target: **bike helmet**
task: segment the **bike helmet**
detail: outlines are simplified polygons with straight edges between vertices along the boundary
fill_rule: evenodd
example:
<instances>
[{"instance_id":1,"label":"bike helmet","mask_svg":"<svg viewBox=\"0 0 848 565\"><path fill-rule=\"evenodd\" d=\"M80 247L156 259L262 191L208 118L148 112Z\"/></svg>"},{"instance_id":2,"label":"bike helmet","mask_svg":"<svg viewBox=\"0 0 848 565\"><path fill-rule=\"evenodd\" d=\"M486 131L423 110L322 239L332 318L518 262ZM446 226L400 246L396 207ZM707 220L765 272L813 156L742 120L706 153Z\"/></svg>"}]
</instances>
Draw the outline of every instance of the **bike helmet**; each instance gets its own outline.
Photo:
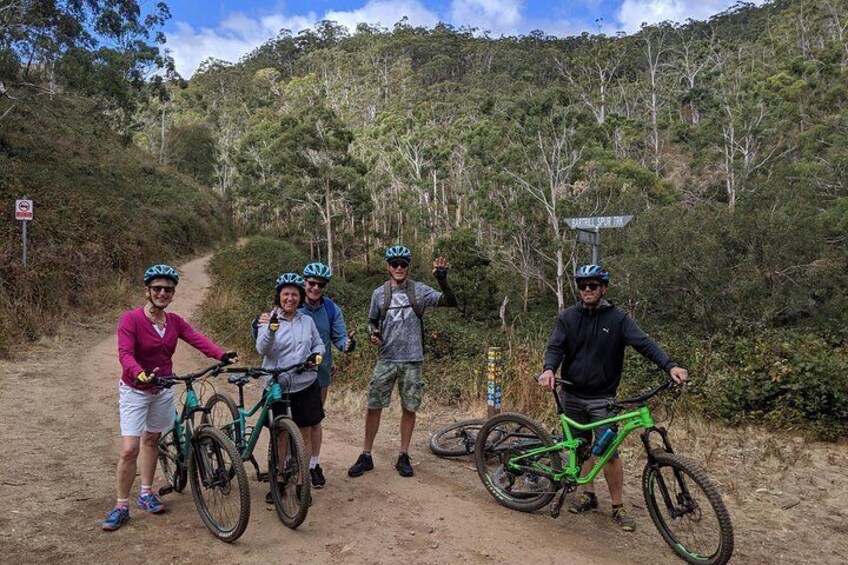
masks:
<instances>
[{"instance_id":1,"label":"bike helmet","mask_svg":"<svg viewBox=\"0 0 848 565\"><path fill-rule=\"evenodd\" d=\"M584 265L578 268L574 276L574 280L578 281L582 279L591 279L589 278L597 279L603 283L608 285L610 278L610 276L607 270L600 265L594 264L590 264L588 265Z\"/></svg>"},{"instance_id":2,"label":"bike helmet","mask_svg":"<svg viewBox=\"0 0 848 565\"><path fill-rule=\"evenodd\" d=\"M385 253L385 258L387 262L396 259L401 259L410 262L412 258L412 252L406 247L400 245L396 245L387 249Z\"/></svg>"},{"instance_id":3,"label":"bike helmet","mask_svg":"<svg viewBox=\"0 0 848 565\"><path fill-rule=\"evenodd\" d=\"M161 264L156 264L145 270L143 277L143 282L146 287L152 280L159 278L166 278L172 280L176 286L179 282L179 276L176 270L169 265Z\"/></svg>"},{"instance_id":4,"label":"bike helmet","mask_svg":"<svg viewBox=\"0 0 848 565\"><path fill-rule=\"evenodd\" d=\"M276 303L279 303L280 293L281 289L286 286L294 286L299 291L300 297L300 303L302 304L305 299L305 281L299 274L292 272L291 272L280 275L277 279L275 285L275 299Z\"/></svg>"},{"instance_id":5,"label":"bike helmet","mask_svg":"<svg viewBox=\"0 0 848 565\"><path fill-rule=\"evenodd\" d=\"M323 279L329 281L332 277L332 271L330 267L320 262L314 262L309 264L304 268L303 273L304 278L310 277Z\"/></svg>"}]
</instances>

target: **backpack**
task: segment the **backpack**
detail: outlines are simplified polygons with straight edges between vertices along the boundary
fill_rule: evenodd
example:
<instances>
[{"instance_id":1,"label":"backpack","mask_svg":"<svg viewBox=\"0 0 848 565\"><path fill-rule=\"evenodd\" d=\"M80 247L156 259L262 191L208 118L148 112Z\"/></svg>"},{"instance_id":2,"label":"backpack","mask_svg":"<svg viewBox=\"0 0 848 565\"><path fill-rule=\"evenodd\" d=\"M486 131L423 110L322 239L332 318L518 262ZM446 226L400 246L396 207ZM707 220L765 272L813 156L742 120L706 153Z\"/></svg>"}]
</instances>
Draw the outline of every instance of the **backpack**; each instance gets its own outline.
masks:
<instances>
[{"instance_id":1,"label":"backpack","mask_svg":"<svg viewBox=\"0 0 848 565\"><path fill-rule=\"evenodd\" d=\"M410 279L406 279L405 283L407 292L406 291L410 306L419 320L421 329L422 343L423 345L424 334L423 309L418 306L415 290L415 282ZM384 298L380 318L380 327L381 333L391 302L391 281L386 281L383 286Z\"/></svg>"},{"instance_id":2,"label":"backpack","mask_svg":"<svg viewBox=\"0 0 848 565\"><path fill-rule=\"evenodd\" d=\"M338 314L339 307L330 299L324 296L324 305L328 316L331 338L332 340L332 330L334 322ZM258 324L261 314L254 317L251 323L251 328L253 340L256 341L258 334Z\"/></svg>"}]
</instances>

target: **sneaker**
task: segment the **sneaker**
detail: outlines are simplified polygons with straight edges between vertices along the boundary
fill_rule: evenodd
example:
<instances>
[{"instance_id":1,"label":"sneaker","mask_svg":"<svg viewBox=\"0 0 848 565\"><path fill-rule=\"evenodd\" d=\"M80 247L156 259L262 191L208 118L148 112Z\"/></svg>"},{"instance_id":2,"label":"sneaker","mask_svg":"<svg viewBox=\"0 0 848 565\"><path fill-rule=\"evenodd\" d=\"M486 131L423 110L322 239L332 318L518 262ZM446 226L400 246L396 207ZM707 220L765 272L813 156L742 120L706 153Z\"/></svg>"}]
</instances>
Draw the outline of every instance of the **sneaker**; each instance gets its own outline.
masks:
<instances>
[{"instance_id":1,"label":"sneaker","mask_svg":"<svg viewBox=\"0 0 848 565\"><path fill-rule=\"evenodd\" d=\"M323 472L319 464L314 467L315 468L310 469L311 481L312 487L319 489L324 488L326 481Z\"/></svg>"},{"instance_id":2,"label":"sneaker","mask_svg":"<svg viewBox=\"0 0 848 565\"><path fill-rule=\"evenodd\" d=\"M414 473L409 457L407 453L401 453L398 458L397 462L395 466L397 470L402 477L412 477Z\"/></svg>"},{"instance_id":3,"label":"sneaker","mask_svg":"<svg viewBox=\"0 0 848 565\"><path fill-rule=\"evenodd\" d=\"M138 507L150 513L154 514L163 512L165 510L164 506L159 499L157 495L152 492L141 494L136 502Z\"/></svg>"},{"instance_id":4,"label":"sneaker","mask_svg":"<svg viewBox=\"0 0 848 565\"><path fill-rule=\"evenodd\" d=\"M108 513L106 519L101 522L101 528L105 531L114 531L120 528L123 524L127 523L130 517L128 507L123 506L115 508Z\"/></svg>"},{"instance_id":5,"label":"sneaker","mask_svg":"<svg viewBox=\"0 0 848 565\"><path fill-rule=\"evenodd\" d=\"M362 475L365 471L369 471L374 468L371 454L362 453L353 466L349 468L348 473L349 477L357 477Z\"/></svg>"},{"instance_id":6,"label":"sneaker","mask_svg":"<svg viewBox=\"0 0 848 565\"><path fill-rule=\"evenodd\" d=\"M265 500L266 504L272 505L273 504L273 500L271 491L270 490L266 493Z\"/></svg>"},{"instance_id":7,"label":"sneaker","mask_svg":"<svg viewBox=\"0 0 848 565\"><path fill-rule=\"evenodd\" d=\"M598 508L598 503L596 495L583 492L578 499L570 504L569 508L569 512L573 514L578 514L586 512L592 509Z\"/></svg>"},{"instance_id":8,"label":"sneaker","mask_svg":"<svg viewBox=\"0 0 848 565\"><path fill-rule=\"evenodd\" d=\"M636 529L635 521L623 507L615 508L614 507L612 515L613 519L623 531L632 532Z\"/></svg>"}]
</instances>

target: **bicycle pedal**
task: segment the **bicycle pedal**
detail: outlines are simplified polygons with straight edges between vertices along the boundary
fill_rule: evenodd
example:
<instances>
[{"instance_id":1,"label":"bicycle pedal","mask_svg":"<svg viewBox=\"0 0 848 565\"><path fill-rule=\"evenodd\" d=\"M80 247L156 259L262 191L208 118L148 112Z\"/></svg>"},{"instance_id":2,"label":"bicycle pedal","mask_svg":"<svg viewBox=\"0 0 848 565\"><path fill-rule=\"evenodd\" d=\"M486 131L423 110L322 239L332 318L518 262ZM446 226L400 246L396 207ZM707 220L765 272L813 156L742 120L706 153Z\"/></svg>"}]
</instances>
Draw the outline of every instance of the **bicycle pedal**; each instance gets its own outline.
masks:
<instances>
[{"instance_id":1,"label":"bicycle pedal","mask_svg":"<svg viewBox=\"0 0 848 565\"><path fill-rule=\"evenodd\" d=\"M566 495L567 493L567 489L564 489L555 503L551 507L550 512L551 518L557 518L561 515L561 510L564 504Z\"/></svg>"},{"instance_id":2,"label":"bicycle pedal","mask_svg":"<svg viewBox=\"0 0 848 565\"><path fill-rule=\"evenodd\" d=\"M175 491L174 490L172 486L167 486L165 487L161 487L158 491L159 496L163 496L171 493Z\"/></svg>"}]
</instances>

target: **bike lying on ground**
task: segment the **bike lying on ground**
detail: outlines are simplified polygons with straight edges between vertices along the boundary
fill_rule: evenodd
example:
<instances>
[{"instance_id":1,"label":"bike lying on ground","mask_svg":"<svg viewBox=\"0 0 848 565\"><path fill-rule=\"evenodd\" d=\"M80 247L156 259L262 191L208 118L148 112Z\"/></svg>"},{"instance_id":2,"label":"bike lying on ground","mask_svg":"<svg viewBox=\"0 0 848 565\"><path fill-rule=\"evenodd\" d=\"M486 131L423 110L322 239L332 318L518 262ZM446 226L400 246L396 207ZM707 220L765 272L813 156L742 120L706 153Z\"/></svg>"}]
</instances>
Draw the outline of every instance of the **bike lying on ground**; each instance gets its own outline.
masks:
<instances>
[{"instance_id":1,"label":"bike lying on ground","mask_svg":"<svg viewBox=\"0 0 848 565\"><path fill-rule=\"evenodd\" d=\"M158 446L158 459L163 472L170 486L159 489L159 495L183 491L187 482L191 482L192 494L196 507L205 525L219 539L229 543L238 539L244 532L249 521L250 509L249 485L243 464L234 445L224 433L212 426L201 424L195 428L194 414L206 411L200 404L192 383L207 375L215 373L222 368L220 364L184 376L158 376L152 381L154 385L168 388L181 381L186 387L184 406L181 413L176 412L174 427L160 438Z\"/></svg>"},{"instance_id":2,"label":"bike lying on ground","mask_svg":"<svg viewBox=\"0 0 848 565\"><path fill-rule=\"evenodd\" d=\"M476 438L485 420L481 419L471 419L452 423L440 428L431 435L429 444L432 452L436 455L444 457L454 457L474 454Z\"/></svg>"},{"instance_id":3,"label":"bike lying on ground","mask_svg":"<svg viewBox=\"0 0 848 565\"><path fill-rule=\"evenodd\" d=\"M554 438L539 424L519 413L504 413L488 419L478 432L475 448L475 460L479 476L487 489L499 503L509 508L526 512L536 511L550 503L559 491L563 491L550 510L553 517L559 516L566 495L577 487L594 479L628 435L638 429L648 458L642 477L642 490L651 518L663 538L679 557L691 564L721 565L727 563L733 553L734 537L729 514L718 492L703 470L692 461L674 453L664 427L656 426L646 405L647 400L673 385L668 381L648 392L634 398L610 401L614 416L584 426L566 416L559 395L554 391L563 436ZM592 454L592 447L581 438L574 438L572 430L587 431L609 426L613 429L621 426L605 448L600 449L597 460L589 472L581 476L581 466ZM653 433L661 438L661 445L650 444ZM571 384L557 378L556 384ZM624 412L629 404L635 408Z\"/></svg>"},{"instance_id":4,"label":"bike lying on ground","mask_svg":"<svg viewBox=\"0 0 848 565\"><path fill-rule=\"evenodd\" d=\"M320 355L313 359L286 368L268 369L257 367L229 367L219 369L218 373L232 373L227 382L238 387L238 405L226 394L216 393L207 400L202 421L220 429L237 447L241 460L250 462L254 467L258 481L270 483L272 500L279 518L285 525L293 529L302 524L307 515L310 502L311 478L309 472L305 443L300 430L292 419L288 393L291 375L319 365L322 359ZM265 390L261 399L249 411L244 408L244 387L250 380L270 376L270 386ZM260 472L254 453L262 428L267 426L270 432L267 473ZM271 407L275 404L284 407L286 413L271 419ZM248 425L247 419L259 411L259 416L253 425ZM284 446L282 452L277 446Z\"/></svg>"}]
</instances>

